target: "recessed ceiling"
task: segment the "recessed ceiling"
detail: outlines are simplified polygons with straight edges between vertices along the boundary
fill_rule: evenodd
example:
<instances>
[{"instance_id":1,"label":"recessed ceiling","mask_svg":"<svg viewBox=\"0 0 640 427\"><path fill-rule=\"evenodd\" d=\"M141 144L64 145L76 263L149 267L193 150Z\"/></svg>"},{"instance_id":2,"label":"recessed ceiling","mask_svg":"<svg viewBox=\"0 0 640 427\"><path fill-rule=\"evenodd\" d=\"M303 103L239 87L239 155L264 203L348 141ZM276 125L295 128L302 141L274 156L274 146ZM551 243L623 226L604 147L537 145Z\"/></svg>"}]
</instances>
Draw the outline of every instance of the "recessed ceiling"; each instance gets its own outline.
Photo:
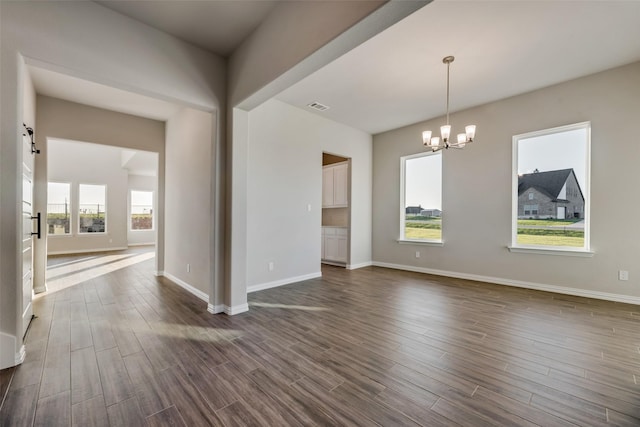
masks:
<instances>
[{"instance_id":1,"label":"recessed ceiling","mask_svg":"<svg viewBox=\"0 0 640 427\"><path fill-rule=\"evenodd\" d=\"M35 87L36 93L69 101L109 110L156 120L165 121L175 114L182 106L108 86L80 79L41 68L29 66L28 70Z\"/></svg>"},{"instance_id":2,"label":"recessed ceiling","mask_svg":"<svg viewBox=\"0 0 640 427\"><path fill-rule=\"evenodd\" d=\"M501 99L640 60L640 1L440 1L436 0L278 95L278 99L328 118L375 134L439 116L445 113L446 67L441 61L444 56L453 55L457 58L451 65L451 110L455 111ZM312 101L331 106L327 111L319 112L306 107Z\"/></svg>"},{"instance_id":3,"label":"recessed ceiling","mask_svg":"<svg viewBox=\"0 0 640 427\"><path fill-rule=\"evenodd\" d=\"M176 0L172 1L96 1L101 5L137 20L157 29L224 57L229 56L238 46L242 41L254 31L278 2L274 1L227 0L205 1Z\"/></svg>"}]
</instances>

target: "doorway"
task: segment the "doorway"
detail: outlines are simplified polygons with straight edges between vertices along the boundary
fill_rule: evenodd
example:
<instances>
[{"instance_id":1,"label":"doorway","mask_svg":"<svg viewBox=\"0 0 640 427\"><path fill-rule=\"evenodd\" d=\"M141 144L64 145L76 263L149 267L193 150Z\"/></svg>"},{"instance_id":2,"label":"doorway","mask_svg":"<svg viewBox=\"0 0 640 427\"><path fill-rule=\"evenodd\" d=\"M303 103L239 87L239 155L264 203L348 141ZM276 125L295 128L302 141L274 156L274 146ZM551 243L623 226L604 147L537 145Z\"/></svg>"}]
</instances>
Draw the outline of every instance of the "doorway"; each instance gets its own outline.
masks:
<instances>
[{"instance_id":1,"label":"doorway","mask_svg":"<svg viewBox=\"0 0 640 427\"><path fill-rule=\"evenodd\" d=\"M351 165L351 158L329 153L323 153L322 162L322 221L321 244L321 263L345 267L349 264L350 252L350 235Z\"/></svg>"}]
</instances>

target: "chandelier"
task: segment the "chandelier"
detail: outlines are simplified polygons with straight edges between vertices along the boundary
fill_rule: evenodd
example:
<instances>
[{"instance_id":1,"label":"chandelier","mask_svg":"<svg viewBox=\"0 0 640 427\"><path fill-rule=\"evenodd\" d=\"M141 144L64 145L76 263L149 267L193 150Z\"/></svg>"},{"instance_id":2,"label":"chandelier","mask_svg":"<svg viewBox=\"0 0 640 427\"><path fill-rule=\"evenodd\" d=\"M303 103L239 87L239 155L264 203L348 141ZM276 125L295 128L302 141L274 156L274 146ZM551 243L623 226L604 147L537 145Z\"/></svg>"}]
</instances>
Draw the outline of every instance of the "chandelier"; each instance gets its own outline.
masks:
<instances>
[{"instance_id":1,"label":"chandelier","mask_svg":"<svg viewBox=\"0 0 640 427\"><path fill-rule=\"evenodd\" d=\"M451 127L449 123L449 104L450 82L449 74L450 64L455 60L454 56L447 56L443 58L442 62L447 65L447 80L446 103L446 125L440 126L440 137L432 137L432 131L428 130L422 133L423 145L435 152L443 149L454 148L464 148L467 143L473 142L475 135L476 125L467 125L465 128L465 133L459 133L457 136L457 142L450 142Z\"/></svg>"}]
</instances>

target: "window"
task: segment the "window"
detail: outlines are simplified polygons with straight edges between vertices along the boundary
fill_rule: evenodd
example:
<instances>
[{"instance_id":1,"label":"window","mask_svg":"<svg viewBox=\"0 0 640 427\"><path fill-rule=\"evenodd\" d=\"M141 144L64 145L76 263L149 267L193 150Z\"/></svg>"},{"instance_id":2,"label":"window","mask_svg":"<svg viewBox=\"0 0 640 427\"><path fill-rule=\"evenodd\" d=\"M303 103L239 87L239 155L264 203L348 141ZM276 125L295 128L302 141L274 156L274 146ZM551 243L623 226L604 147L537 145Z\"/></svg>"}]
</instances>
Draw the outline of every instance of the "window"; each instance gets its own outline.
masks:
<instances>
[{"instance_id":1,"label":"window","mask_svg":"<svg viewBox=\"0 0 640 427\"><path fill-rule=\"evenodd\" d=\"M71 215L71 185L68 183L62 183L48 182L47 205L47 233L50 235L66 235L70 234Z\"/></svg>"},{"instance_id":2,"label":"window","mask_svg":"<svg viewBox=\"0 0 640 427\"><path fill-rule=\"evenodd\" d=\"M400 241L442 242L442 152L438 153L423 153L401 158L401 180L402 184L401 195L401 208Z\"/></svg>"},{"instance_id":3,"label":"window","mask_svg":"<svg viewBox=\"0 0 640 427\"><path fill-rule=\"evenodd\" d=\"M99 185L79 184L79 233L104 233L106 229L106 185Z\"/></svg>"},{"instance_id":4,"label":"window","mask_svg":"<svg viewBox=\"0 0 640 427\"><path fill-rule=\"evenodd\" d=\"M153 191L138 191L132 190L130 193L131 206L130 213L130 226L131 230L153 230Z\"/></svg>"},{"instance_id":5,"label":"window","mask_svg":"<svg viewBox=\"0 0 640 427\"><path fill-rule=\"evenodd\" d=\"M589 195L590 123L587 122L519 135L513 136L513 166L514 170L513 185L512 247L553 250L576 251L589 252ZM535 198L536 203L531 205L531 201Z\"/></svg>"}]
</instances>

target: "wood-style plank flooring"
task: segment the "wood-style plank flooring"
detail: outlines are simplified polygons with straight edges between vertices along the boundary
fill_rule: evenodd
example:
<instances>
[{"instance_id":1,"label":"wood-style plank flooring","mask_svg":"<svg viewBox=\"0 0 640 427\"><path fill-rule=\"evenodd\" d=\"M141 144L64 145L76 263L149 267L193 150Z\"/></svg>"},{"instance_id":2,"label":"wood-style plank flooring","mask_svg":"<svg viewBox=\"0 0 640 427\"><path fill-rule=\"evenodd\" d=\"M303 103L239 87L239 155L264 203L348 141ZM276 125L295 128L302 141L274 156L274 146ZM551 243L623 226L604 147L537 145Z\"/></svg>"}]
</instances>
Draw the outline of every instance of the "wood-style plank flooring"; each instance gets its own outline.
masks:
<instances>
[{"instance_id":1,"label":"wood-style plank flooring","mask_svg":"<svg viewBox=\"0 0 640 427\"><path fill-rule=\"evenodd\" d=\"M15 370L0 416L0 426L351 426L543 426L640 425L640 307L372 267L351 271L335 267L323 267L323 278L249 294L250 312L232 317L207 313L205 303L165 279L153 277L153 260L144 249L103 255L53 258L49 267L49 279L56 288L35 300L35 318L26 338L27 360Z\"/></svg>"}]
</instances>

